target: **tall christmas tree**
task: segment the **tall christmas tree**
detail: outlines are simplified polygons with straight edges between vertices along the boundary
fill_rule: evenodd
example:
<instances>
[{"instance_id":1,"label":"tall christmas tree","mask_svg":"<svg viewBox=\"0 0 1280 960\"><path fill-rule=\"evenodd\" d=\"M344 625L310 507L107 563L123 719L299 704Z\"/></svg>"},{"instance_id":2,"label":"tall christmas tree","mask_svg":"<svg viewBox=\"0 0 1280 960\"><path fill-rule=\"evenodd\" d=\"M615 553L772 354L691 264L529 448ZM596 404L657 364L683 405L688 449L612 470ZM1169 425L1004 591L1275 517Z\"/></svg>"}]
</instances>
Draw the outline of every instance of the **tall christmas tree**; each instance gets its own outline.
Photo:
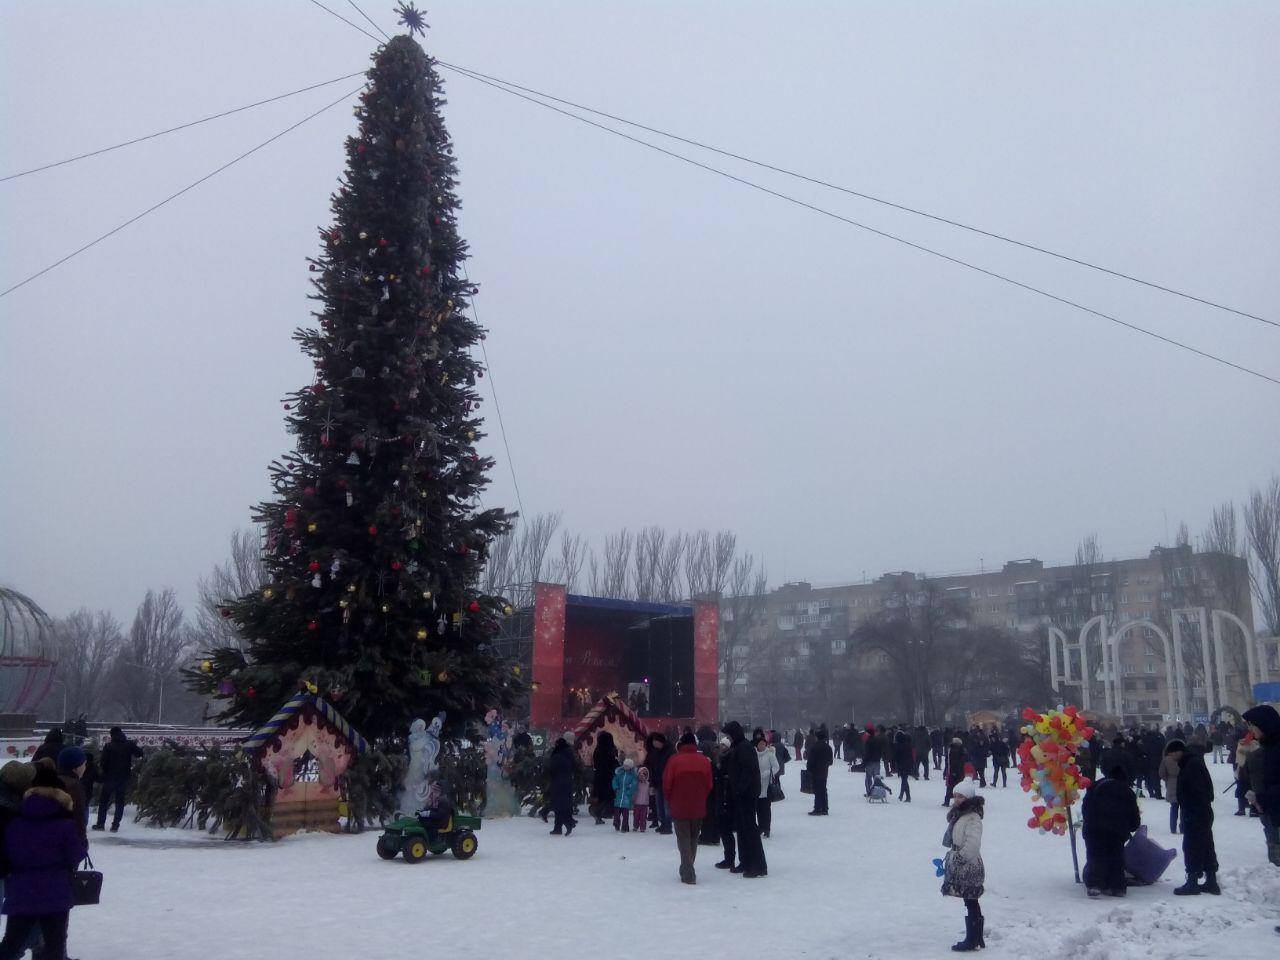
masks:
<instances>
[{"instance_id":1,"label":"tall christmas tree","mask_svg":"<svg viewBox=\"0 0 1280 960\"><path fill-rule=\"evenodd\" d=\"M496 654L490 642L505 601L475 592L489 543L512 519L499 509L476 510L492 461L477 454L475 444L482 435L476 382L484 373L469 351L484 333L463 311L474 289L459 271L468 249L457 231L456 165L442 116L442 86L429 58L412 35L401 35L378 50L357 113L360 133L347 141L347 172L331 202L334 224L321 232L322 253L312 261L320 328L299 328L294 336L315 366L315 380L286 399L288 429L297 436L296 449L271 465L276 498L258 505L254 516L264 527L269 586L226 603L223 614L237 624L245 649L219 648L187 675L191 687L222 700L225 723L259 724L300 687L330 698L359 730L372 737L403 731L411 718L448 710L451 721L481 714L487 707L508 705L523 687L517 668Z\"/></svg>"}]
</instances>

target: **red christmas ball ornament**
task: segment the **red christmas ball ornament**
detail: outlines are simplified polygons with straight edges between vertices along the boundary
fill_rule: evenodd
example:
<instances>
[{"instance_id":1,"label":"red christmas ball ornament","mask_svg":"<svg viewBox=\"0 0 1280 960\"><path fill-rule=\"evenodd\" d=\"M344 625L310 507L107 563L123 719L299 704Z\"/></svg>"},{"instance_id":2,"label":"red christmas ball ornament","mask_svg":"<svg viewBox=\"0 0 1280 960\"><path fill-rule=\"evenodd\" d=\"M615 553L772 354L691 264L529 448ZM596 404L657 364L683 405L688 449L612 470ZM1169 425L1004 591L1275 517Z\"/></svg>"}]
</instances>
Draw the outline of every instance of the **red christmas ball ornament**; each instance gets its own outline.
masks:
<instances>
[{"instance_id":1,"label":"red christmas ball ornament","mask_svg":"<svg viewBox=\"0 0 1280 960\"><path fill-rule=\"evenodd\" d=\"M303 489L304 495L308 497L313 497L316 492L314 486L309 486Z\"/></svg>"},{"instance_id":2,"label":"red christmas ball ornament","mask_svg":"<svg viewBox=\"0 0 1280 960\"><path fill-rule=\"evenodd\" d=\"M256 688L254 686L250 686L245 690L245 695L249 698L255 698L257 694Z\"/></svg>"},{"instance_id":3,"label":"red christmas ball ornament","mask_svg":"<svg viewBox=\"0 0 1280 960\"><path fill-rule=\"evenodd\" d=\"M318 623L313 620L308 623L307 627L308 631L315 632L318 628Z\"/></svg>"},{"instance_id":4,"label":"red christmas ball ornament","mask_svg":"<svg viewBox=\"0 0 1280 960\"><path fill-rule=\"evenodd\" d=\"M379 246L384 248L388 246L388 241L384 238L380 238L379 242Z\"/></svg>"},{"instance_id":5,"label":"red christmas ball ornament","mask_svg":"<svg viewBox=\"0 0 1280 960\"><path fill-rule=\"evenodd\" d=\"M323 384L319 383L312 386L313 393L319 395L324 393L325 388Z\"/></svg>"},{"instance_id":6,"label":"red christmas ball ornament","mask_svg":"<svg viewBox=\"0 0 1280 960\"><path fill-rule=\"evenodd\" d=\"M396 560L389 565L393 571L399 571L402 569L402 565L400 561Z\"/></svg>"},{"instance_id":7,"label":"red christmas ball ornament","mask_svg":"<svg viewBox=\"0 0 1280 960\"><path fill-rule=\"evenodd\" d=\"M423 265L420 270L420 275L429 275L431 270L430 265Z\"/></svg>"},{"instance_id":8,"label":"red christmas ball ornament","mask_svg":"<svg viewBox=\"0 0 1280 960\"><path fill-rule=\"evenodd\" d=\"M473 613L478 613L481 609L481 604L477 601L472 601L469 606L469 611Z\"/></svg>"},{"instance_id":9,"label":"red christmas ball ornament","mask_svg":"<svg viewBox=\"0 0 1280 960\"><path fill-rule=\"evenodd\" d=\"M231 609L227 607L221 607L220 612L221 616L225 619L229 619L232 617L233 613Z\"/></svg>"},{"instance_id":10,"label":"red christmas ball ornament","mask_svg":"<svg viewBox=\"0 0 1280 960\"><path fill-rule=\"evenodd\" d=\"M363 154L365 151L365 146L362 142L356 146L357 153Z\"/></svg>"},{"instance_id":11,"label":"red christmas ball ornament","mask_svg":"<svg viewBox=\"0 0 1280 960\"><path fill-rule=\"evenodd\" d=\"M314 560L309 563L308 568L312 573L320 571L321 566L319 562Z\"/></svg>"},{"instance_id":12,"label":"red christmas ball ornament","mask_svg":"<svg viewBox=\"0 0 1280 960\"><path fill-rule=\"evenodd\" d=\"M376 536L378 531L377 526L371 524L368 528L368 534L371 536Z\"/></svg>"}]
</instances>

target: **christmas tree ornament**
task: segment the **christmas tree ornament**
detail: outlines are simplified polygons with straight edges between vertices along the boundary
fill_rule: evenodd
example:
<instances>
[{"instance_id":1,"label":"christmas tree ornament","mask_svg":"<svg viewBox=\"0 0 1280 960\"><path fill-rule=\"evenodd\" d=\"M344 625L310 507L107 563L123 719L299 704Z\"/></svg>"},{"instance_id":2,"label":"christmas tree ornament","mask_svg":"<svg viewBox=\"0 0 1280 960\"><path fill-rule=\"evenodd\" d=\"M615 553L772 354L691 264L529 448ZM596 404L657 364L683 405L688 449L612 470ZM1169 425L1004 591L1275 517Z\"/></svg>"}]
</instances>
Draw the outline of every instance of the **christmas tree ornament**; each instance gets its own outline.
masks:
<instances>
[{"instance_id":1,"label":"christmas tree ornament","mask_svg":"<svg viewBox=\"0 0 1280 960\"><path fill-rule=\"evenodd\" d=\"M377 535L378 529L376 525L370 525L367 529L368 535L372 537Z\"/></svg>"},{"instance_id":2,"label":"christmas tree ornament","mask_svg":"<svg viewBox=\"0 0 1280 960\"><path fill-rule=\"evenodd\" d=\"M352 583L347 586L347 591L350 593L355 593L357 589L356 583Z\"/></svg>"},{"instance_id":3,"label":"christmas tree ornament","mask_svg":"<svg viewBox=\"0 0 1280 960\"><path fill-rule=\"evenodd\" d=\"M473 601L470 603L468 608L470 612L475 613L480 612L481 608L481 604L477 601Z\"/></svg>"},{"instance_id":4,"label":"christmas tree ornament","mask_svg":"<svg viewBox=\"0 0 1280 960\"><path fill-rule=\"evenodd\" d=\"M447 621L444 615L442 613L437 622L438 633L443 634L447 627Z\"/></svg>"},{"instance_id":5,"label":"christmas tree ornament","mask_svg":"<svg viewBox=\"0 0 1280 960\"><path fill-rule=\"evenodd\" d=\"M257 697L257 689L253 686L249 686L245 691L246 696L251 699Z\"/></svg>"},{"instance_id":6,"label":"christmas tree ornament","mask_svg":"<svg viewBox=\"0 0 1280 960\"><path fill-rule=\"evenodd\" d=\"M428 638L429 634L426 628L419 628L416 632L416 636L419 641L424 641Z\"/></svg>"},{"instance_id":7,"label":"christmas tree ornament","mask_svg":"<svg viewBox=\"0 0 1280 960\"><path fill-rule=\"evenodd\" d=\"M316 572L321 569L321 565L319 561L313 560L308 565L308 570L312 572Z\"/></svg>"},{"instance_id":8,"label":"christmas tree ornament","mask_svg":"<svg viewBox=\"0 0 1280 960\"><path fill-rule=\"evenodd\" d=\"M201 662L200 668L202 672L207 674L212 672L213 666L212 662L206 659Z\"/></svg>"},{"instance_id":9,"label":"christmas tree ornament","mask_svg":"<svg viewBox=\"0 0 1280 960\"><path fill-rule=\"evenodd\" d=\"M399 560L395 560L391 562L390 566L392 570L397 572L401 570L403 566Z\"/></svg>"},{"instance_id":10,"label":"christmas tree ornament","mask_svg":"<svg viewBox=\"0 0 1280 960\"><path fill-rule=\"evenodd\" d=\"M354 500L353 495L349 490L345 495L346 504L348 507L352 507Z\"/></svg>"},{"instance_id":11,"label":"christmas tree ornament","mask_svg":"<svg viewBox=\"0 0 1280 960\"><path fill-rule=\"evenodd\" d=\"M315 522L309 522L306 529L308 533L313 533L317 532L318 526Z\"/></svg>"},{"instance_id":12,"label":"christmas tree ornament","mask_svg":"<svg viewBox=\"0 0 1280 960\"><path fill-rule=\"evenodd\" d=\"M341 568L341 564L339 559L335 558L330 565L330 576L336 578Z\"/></svg>"},{"instance_id":13,"label":"christmas tree ornament","mask_svg":"<svg viewBox=\"0 0 1280 960\"><path fill-rule=\"evenodd\" d=\"M320 574L316 573L311 580L311 584L313 588L322 588L322 579Z\"/></svg>"},{"instance_id":14,"label":"christmas tree ornament","mask_svg":"<svg viewBox=\"0 0 1280 960\"><path fill-rule=\"evenodd\" d=\"M431 590L422 590L422 600L431 600Z\"/></svg>"},{"instance_id":15,"label":"christmas tree ornament","mask_svg":"<svg viewBox=\"0 0 1280 960\"><path fill-rule=\"evenodd\" d=\"M353 379L366 379L366 372L363 367L357 366L352 369L350 376Z\"/></svg>"},{"instance_id":16,"label":"christmas tree ornament","mask_svg":"<svg viewBox=\"0 0 1280 960\"><path fill-rule=\"evenodd\" d=\"M383 603L380 608L382 613L386 614L390 611L390 607L387 603Z\"/></svg>"},{"instance_id":17,"label":"christmas tree ornament","mask_svg":"<svg viewBox=\"0 0 1280 960\"><path fill-rule=\"evenodd\" d=\"M230 619L233 615L233 611L228 607L220 607L220 612L221 616L225 619Z\"/></svg>"},{"instance_id":18,"label":"christmas tree ornament","mask_svg":"<svg viewBox=\"0 0 1280 960\"><path fill-rule=\"evenodd\" d=\"M274 596L274 590L269 587L262 590L262 596L264 600L270 601Z\"/></svg>"},{"instance_id":19,"label":"christmas tree ornament","mask_svg":"<svg viewBox=\"0 0 1280 960\"><path fill-rule=\"evenodd\" d=\"M346 610L349 606L349 601L344 598L339 601L339 608Z\"/></svg>"},{"instance_id":20,"label":"christmas tree ornament","mask_svg":"<svg viewBox=\"0 0 1280 960\"><path fill-rule=\"evenodd\" d=\"M307 630L313 632L318 630L318 623L314 620L310 620L307 625Z\"/></svg>"},{"instance_id":21,"label":"christmas tree ornament","mask_svg":"<svg viewBox=\"0 0 1280 960\"><path fill-rule=\"evenodd\" d=\"M505 605L503 608L503 614L509 617L514 614L514 608L510 605Z\"/></svg>"},{"instance_id":22,"label":"christmas tree ornament","mask_svg":"<svg viewBox=\"0 0 1280 960\"><path fill-rule=\"evenodd\" d=\"M361 462L359 455L353 450L348 456L345 461L347 465L358 466L362 463ZM347 495L349 499L352 495L348 493Z\"/></svg>"}]
</instances>

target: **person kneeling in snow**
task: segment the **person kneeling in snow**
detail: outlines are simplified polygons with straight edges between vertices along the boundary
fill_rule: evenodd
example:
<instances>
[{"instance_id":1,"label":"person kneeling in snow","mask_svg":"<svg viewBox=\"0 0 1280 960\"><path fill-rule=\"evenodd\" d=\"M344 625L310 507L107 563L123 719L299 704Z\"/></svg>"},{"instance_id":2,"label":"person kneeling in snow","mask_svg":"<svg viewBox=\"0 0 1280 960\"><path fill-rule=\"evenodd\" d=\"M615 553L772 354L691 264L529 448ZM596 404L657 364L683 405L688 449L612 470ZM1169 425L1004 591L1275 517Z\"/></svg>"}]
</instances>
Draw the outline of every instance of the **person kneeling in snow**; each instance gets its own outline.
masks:
<instances>
[{"instance_id":1,"label":"person kneeling in snow","mask_svg":"<svg viewBox=\"0 0 1280 960\"><path fill-rule=\"evenodd\" d=\"M1096 897L1104 892L1110 896L1124 896L1126 892L1124 857L1125 844L1141 824L1136 794L1130 785L1125 767L1117 763L1107 773L1106 778L1093 785L1086 793L1082 805L1084 838L1086 849L1085 880L1088 897Z\"/></svg>"},{"instance_id":2,"label":"person kneeling in snow","mask_svg":"<svg viewBox=\"0 0 1280 960\"><path fill-rule=\"evenodd\" d=\"M978 901L984 892L985 868L981 855L982 821L984 813L984 798L976 795L977 786L972 779L965 779L956 785L952 791L953 801L947 815L948 826L943 838L943 845L949 849L944 862L944 880L940 891L945 895L963 898L967 910L965 939L951 946L953 951L970 951L985 947L984 934L984 918Z\"/></svg>"}]
</instances>

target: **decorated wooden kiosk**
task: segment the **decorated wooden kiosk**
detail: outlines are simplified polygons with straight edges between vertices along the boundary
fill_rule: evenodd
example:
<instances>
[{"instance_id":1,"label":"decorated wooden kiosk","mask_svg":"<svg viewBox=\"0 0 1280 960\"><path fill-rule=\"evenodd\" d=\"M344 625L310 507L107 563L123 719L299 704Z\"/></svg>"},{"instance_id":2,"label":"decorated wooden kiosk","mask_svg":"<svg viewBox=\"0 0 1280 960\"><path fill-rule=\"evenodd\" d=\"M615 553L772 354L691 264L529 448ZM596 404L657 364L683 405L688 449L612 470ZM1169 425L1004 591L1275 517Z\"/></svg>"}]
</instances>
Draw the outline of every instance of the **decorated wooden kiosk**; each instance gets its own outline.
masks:
<instances>
[{"instance_id":1,"label":"decorated wooden kiosk","mask_svg":"<svg viewBox=\"0 0 1280 960\"><path fill-rule=\"evenodd\" d=\"M645 723L623 700L618 693L610 693L604 697L587 713L573 730L575 747L584 763L589 767L592 762L592 754L598 735L602 732L610 733L621 757L633 759L637 764L643 763L646 756L645 741L650 731Z\"/></svg>"},{"instance_id":2,"label":"decorated wooden kiosk","mask_svg":"<svg viewBox=\"0 0 1280 960\"><path fill-rule=\"evenodd\" d=\"M276 839L301 831L339 832L339 795L337 781L357 755L368 750L368 743L338 712L329 702L304 690L288 700L267 723L253 733L243 744L244 752L255 759L275 789L271 810L272 831Z\"/></svg>"}]
</instances>

